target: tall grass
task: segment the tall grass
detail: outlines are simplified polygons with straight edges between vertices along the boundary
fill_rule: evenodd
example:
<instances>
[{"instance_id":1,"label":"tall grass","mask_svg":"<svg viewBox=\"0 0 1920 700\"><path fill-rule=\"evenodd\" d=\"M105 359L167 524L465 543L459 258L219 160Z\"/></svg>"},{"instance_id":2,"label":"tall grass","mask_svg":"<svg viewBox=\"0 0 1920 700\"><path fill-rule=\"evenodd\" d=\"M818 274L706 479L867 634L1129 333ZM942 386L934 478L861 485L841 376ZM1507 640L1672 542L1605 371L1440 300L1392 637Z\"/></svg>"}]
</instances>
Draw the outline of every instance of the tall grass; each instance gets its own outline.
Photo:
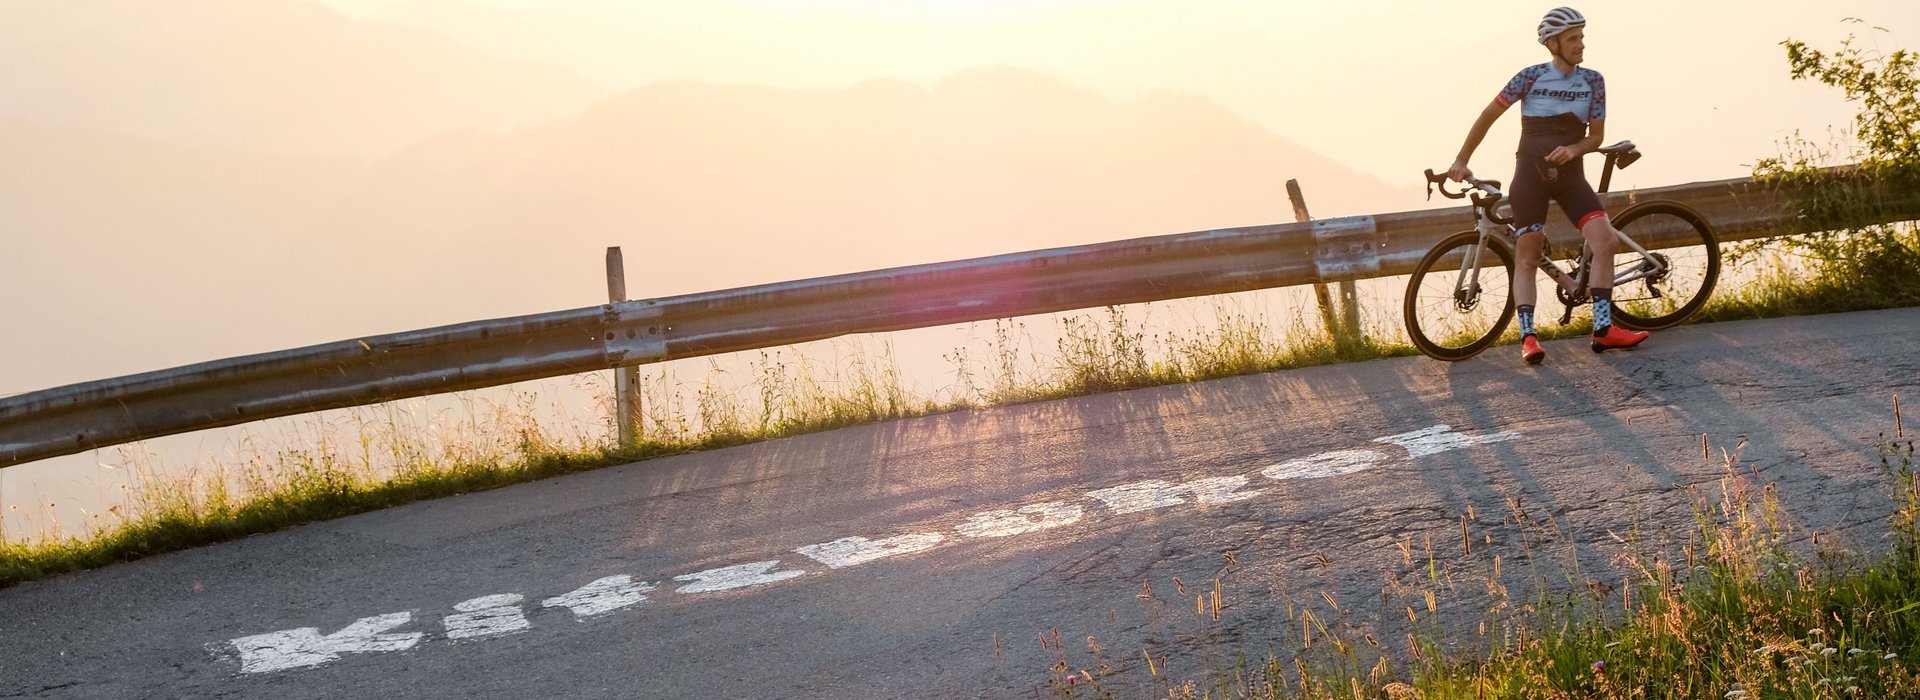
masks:
<instances>
[{"instance_id":1,"label":"tall grass","mask_svg":"<svg viewBox=\"0 0 1920 700\"><path fill-rule=\"evenodd\" d=\"M1287 604L1282 612L1300 635L1265 641L1282 649L1254 658L1219 649L1204 650L1214 667L1178 678L1150 648L1124 673L1089 639L1091 655L1048 644L1056 658L1043 687L1057 698L1459 699L1835 699L1920 697L1920 675L1909 660L1920 651L1920 481L1915 477L1913 440L1882 442L1880 453L1896 509L1888 519L1891 545L1876 555L1844 549L1829 535L1798 533L1772 485L1760 485L1723 449L1724 474L1713 488L1683 487L1694 517L1691 532L1668 543L1656 542L1638 527L1613 542L1622 579L1586 571L1571 559L1555 576L1542 574L1543 556L1532 546L1555 526L1533 519L1517 501L1499 524L1463 517L1461 542L1437 562L1432 540L1403 542L1396 559L1426 569L1414 581L1390 581L1377 598L1384 609L1405 608L1404 636L1392 637L1381 622L1354 624L1332 595ZM1211 610L1196 609L1196 625L1222 624L1217 593ZM1508 582L1522 578L1532 591L1516 596ZM1527 568L1531 576L1514 577L1510 568Z\"/></svg>"}]
</instances>

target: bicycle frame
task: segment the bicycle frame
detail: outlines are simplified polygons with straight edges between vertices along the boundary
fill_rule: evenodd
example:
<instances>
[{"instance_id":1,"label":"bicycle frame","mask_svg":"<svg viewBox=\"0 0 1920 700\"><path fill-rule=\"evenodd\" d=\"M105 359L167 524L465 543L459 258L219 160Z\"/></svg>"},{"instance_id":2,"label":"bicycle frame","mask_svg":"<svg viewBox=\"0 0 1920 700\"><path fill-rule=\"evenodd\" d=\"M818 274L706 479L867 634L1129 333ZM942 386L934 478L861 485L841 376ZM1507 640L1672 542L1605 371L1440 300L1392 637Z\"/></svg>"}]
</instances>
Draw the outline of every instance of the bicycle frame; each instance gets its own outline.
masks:
<instances>
[{"instance_id":1,"label":"bicycle frame","mask_svg":"<svg viewBox=\"0 0 1920 700\"><path fill-rule=\"evenodd\" d=\"M1485 196L1475 195L1473 210L1480 241L1463 262L1455 283L1454 298L1461 303L1477 297L1479 292L1480 253L1485 249L1490 238L1499 237L1512 249L1518 250L1517 231L1510 222L1497 221L1493 212L1504 197L1497 184L1470 178L1470 187ZM1551 256L1551 247L1543 247L1537 266L1558 285L1567 298L1579 303L1586 302L1591 256L1590 249L1583 237L1581 253L1571 270L1563 269ZM1626 272L1615 271L1613 286L1618 287L1634 281L1664 275L1670 267L1665 257L1656 254L1615 228L1617 240L1642 256L1643 263ZM1606 155L1599 192L1605 194L1617 162L1623 165L1639 158L1630 141L1603 149Z\"/></svg>"}]
</instances>

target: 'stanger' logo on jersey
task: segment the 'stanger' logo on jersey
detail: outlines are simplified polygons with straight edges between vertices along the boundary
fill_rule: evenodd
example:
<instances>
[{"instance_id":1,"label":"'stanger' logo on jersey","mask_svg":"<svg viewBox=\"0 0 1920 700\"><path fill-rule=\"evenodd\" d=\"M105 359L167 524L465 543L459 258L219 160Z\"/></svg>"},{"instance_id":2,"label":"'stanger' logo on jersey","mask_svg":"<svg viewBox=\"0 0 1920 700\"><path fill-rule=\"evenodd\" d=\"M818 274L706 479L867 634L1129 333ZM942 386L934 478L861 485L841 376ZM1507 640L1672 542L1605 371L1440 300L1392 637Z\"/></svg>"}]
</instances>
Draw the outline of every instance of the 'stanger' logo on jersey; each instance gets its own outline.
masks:
<instances>
[{"instance_id":1,"label":"'stanger' logo on jersey","mask_svg":"<svg viewBox=\"0 0 1920 700\"><path fill-rule=\"evenodd\" d=\"M1567 101L1576 101L1585 99L1592 94L1592 90L1560 90L1540 88L1532 90L1529 94L1529 98L1557 98Z\"/></svg>"}]
</instances>

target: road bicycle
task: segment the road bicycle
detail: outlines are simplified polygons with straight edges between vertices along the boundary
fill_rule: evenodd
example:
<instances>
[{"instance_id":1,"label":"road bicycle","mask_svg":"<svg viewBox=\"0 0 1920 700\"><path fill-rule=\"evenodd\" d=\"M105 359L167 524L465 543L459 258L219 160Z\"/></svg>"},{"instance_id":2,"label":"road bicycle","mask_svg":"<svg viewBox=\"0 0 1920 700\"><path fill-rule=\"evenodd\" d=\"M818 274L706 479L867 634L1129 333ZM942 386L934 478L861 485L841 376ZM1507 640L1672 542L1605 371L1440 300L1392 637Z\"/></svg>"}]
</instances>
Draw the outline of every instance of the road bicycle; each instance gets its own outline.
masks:
<instances>
[{"instance_id":1,"label":"road bicycle","mask_svg":"<svg viewBox=\"0 0 1920 700\"><path fill-rule=\"evenodd\" d=\"M1414 345L1425 355L1448 362L1469 359L1487 348L1502 336L1515 313L1511 290L1514 273L1515 230L1510 213L1503 216L1498 210L1504 199L1500 181L1468 178L1460 191L1449 191L1447 175L1426 170L1429 199L1436 187L1446 198L1471 198L1476 228L1449 235L1428 251L1410 275L1403 308L1407 330ZM1611 218L1622 242L1615 257L1613 322L1628 329L1655 330L1681 324L1704 305L1714 287L1720 267L1718 242L1707 220L1692 208L1673 200L1649 200L1630 205ZM1559 324L1568 324L1575 309L1588 302L1590 252L1583 238L1578 252L1545 246L1538 266L1556 283L1555 293L1564 308ZM1606 192L1615 167L1624 169L1642 156L1631 141L1623 141L1597 150L1606 156L1598 192Z\"/></svg>"}]
</instances>

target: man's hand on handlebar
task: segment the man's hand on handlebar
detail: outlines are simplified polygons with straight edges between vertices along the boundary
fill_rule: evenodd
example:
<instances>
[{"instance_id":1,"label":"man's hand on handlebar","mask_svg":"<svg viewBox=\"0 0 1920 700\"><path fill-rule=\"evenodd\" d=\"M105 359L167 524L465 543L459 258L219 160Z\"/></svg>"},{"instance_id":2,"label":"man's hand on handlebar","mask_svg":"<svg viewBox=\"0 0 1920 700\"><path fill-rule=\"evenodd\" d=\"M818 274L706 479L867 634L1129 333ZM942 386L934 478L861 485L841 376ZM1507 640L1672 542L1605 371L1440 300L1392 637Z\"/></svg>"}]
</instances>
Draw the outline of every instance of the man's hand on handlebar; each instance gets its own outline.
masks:
<instances>
[{"instance_id":1,"label":"man's hand on handlebar","mask_svg":"<svg viewBox=\"0 0 1920 700\"><path fill-rule=\"evenodd\" d=\"M1464 181L1472 177L1472 173L1464 160L1456 160L1450 167L1447 172L1447 177L1451 180L1457 182Z\"/></svg>"}]
</instances>

